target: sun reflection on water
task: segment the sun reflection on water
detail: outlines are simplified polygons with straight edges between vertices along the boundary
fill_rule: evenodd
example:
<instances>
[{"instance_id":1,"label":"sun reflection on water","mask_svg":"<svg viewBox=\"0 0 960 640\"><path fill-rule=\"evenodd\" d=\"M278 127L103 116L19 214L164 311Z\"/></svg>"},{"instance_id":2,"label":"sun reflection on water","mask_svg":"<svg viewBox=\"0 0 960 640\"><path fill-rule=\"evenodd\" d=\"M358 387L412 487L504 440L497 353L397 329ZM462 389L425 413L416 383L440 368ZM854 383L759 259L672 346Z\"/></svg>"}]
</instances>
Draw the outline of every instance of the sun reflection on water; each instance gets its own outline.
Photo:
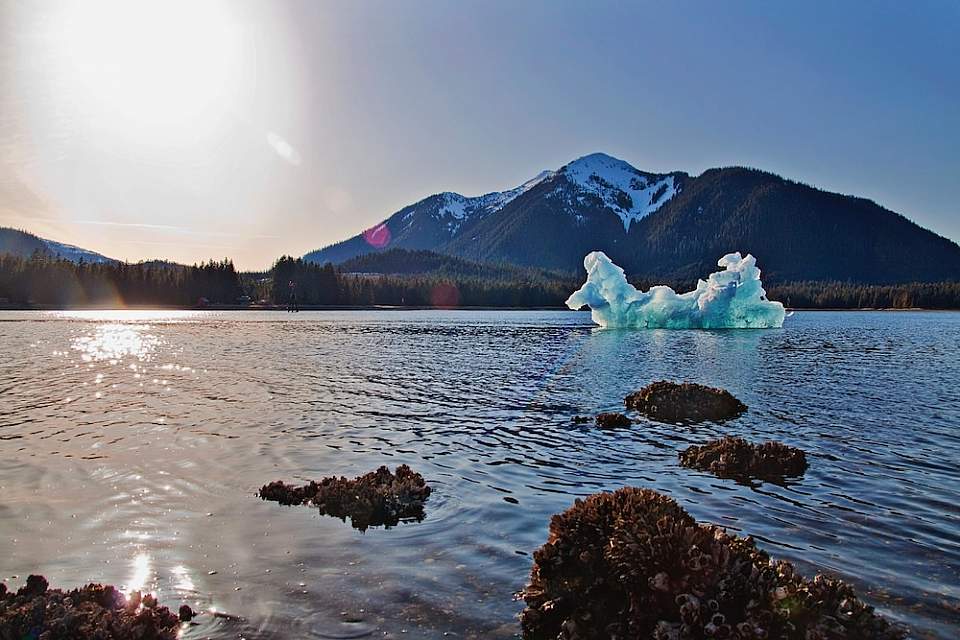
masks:
<instances>
[{"instance_id":1,"label":"sun reflection on water","mask_svg":"<svg viewBox=\"0 0 960 640\"><path fill-rule=\"evenodd\" d=\"M172 568L171 571L176 579L174 586L178 589L191 592L195 590L195 585L189 574L189 570L184 565L179 565Z\"/></svg>"},{"instance_id":2,"label":"sun reflection on water","mask_svg":"<svg viewBox=\"0 0 960 640\"><path fill-rule=\"evenodd\" d=\"M126 357L134 357L143 361L150 360L161 340L155 335L147 332L151 329L150 325L130 324L114 324L99 325L92 334L78 337L73 340L73 349L80 352L82 360L86 362L103 361L108 361L112 364L116 364Z\"/></svg>"},{"instance_id":3,"label":"sun reflection on water","mask_svg":"<svg viewBox=\"0 0 960 640\"><path fill-rule=\"evenodd\" d=\"M209 315L210 312L183 310L141 310L115 309L113 310L78 310L45 312L47 317L59 320L76 320L118 323L127 322L175 322L195 319L204 315Z\"/></svg>"},{"instance_id":4,"label":"sun reflection on water","mask_svg":"<svg viewBox=\"0 0 960 640\"><path fill-rule=\"evenodd\" d=\"M124 591L127 596L136 591L143 591L152 575L152 563L149 554L145 553L140 553L134 557L131 563L132 573Z\"/></svg>"}]
</instances>

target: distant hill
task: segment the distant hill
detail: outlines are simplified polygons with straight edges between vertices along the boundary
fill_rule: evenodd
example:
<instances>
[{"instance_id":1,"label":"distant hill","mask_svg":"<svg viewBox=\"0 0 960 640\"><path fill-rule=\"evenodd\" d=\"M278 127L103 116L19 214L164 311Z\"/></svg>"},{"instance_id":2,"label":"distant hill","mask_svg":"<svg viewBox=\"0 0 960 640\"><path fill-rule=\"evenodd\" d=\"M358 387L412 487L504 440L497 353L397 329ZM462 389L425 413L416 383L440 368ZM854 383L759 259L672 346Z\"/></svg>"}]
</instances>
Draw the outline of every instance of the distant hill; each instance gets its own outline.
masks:
<instances>
[{"instance_id":1,"label":"distant hill","mask_svg":"<svg viewBox=\"0 0 960 640\"><path fill-rule=\"evenodd\" d=\"M306 261L342 263L356 257L393 249L426 250L482 263L506 263L566 271L580 271L584 254L600 248L634 277L690 280L715 270L717 258L733 250L755 254L768 282L811 281L894 283L960 280L960 246L867 199L827 192L759 170L739 167L711 169L694 178L685 172L648 173L606 154L592 154L578 159L554 171L545 171L514 189L471 198L450 192L436 194L400 210L369 231L303 256Z\"/></svg>"},{"instance_id":2,"label":"distant hill","mask_svg":"<svg viewBox=\"0 0 960 640\"><path fill-rule=\"evenodd\" d=\"M37 252L73 262L104 263L117 261L98 253L67 244L41 238L28 232L10 228L0 227L0 253L16 255L22 257L29 257Z\"/></svg>"}]
</instances>

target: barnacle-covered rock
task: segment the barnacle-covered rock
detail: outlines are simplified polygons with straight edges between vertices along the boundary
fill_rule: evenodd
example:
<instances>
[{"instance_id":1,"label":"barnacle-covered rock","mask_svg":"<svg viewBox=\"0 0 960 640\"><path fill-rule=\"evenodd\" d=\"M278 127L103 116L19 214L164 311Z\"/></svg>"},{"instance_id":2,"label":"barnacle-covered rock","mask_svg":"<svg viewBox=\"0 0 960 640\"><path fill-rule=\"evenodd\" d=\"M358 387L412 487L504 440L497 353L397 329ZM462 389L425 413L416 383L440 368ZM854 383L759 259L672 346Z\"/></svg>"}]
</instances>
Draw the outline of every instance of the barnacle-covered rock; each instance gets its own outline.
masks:
<instances>
[{"instance_id":1,"label":"barnacle-covered rock","mask_svg":"<svg viewBox=\"0 0 960 640\"><path fill-rule=\"evenodd\" d=\"M625 397L625 406L644 414L653 419L664 422L699 422L707 420L720 421L735 417L746 411L748 407L725 390L692 383L678 383L667 381L657 381Z\"/></svg>"},{"instance_id":2,"label":"barnacle-covered rock","mask_svg":"<svg viewBox=\"0 0 960 640\"><path fill-rule=\"evenodd\" d=\"M422 520L425 516L424 503L431 492L423 477L405 465L400 465L394 474L385 466L352 480L342 477L331 476L299 487L276 481L263 486L259 492L260 498L279 502L286 505L301 504L310 504L318 507L321 513L341 518L345 521L348 516L353 527L362 531L371 526L393 526L406 519Z\"/></svg>"},{"instance_id":3,"label":"barnacle-covered rock","mask_svg":"<svg viewBox=\"0 0 960 640\"><path fill-rule=\"evenodd\" d=\"M633 423L627 416L622 413L615 412L599 413L595 418L595 423L597 427L604 428L621 428L628 427Z\"/></svg>"},{"instance_id":4,"label":"barnacle-covered rock","mask_svg":"<svg viewBox=\"0 0 960 640\"><path fill-rule=\"evenodd\" d=\"M164 607L158 605L153 597L140 598L140 592L135 592L128 598L112 586L93 584L69 591L48 588L48 583L42 576L32 575L27 578L27 584L15 593L0 589L0 639L40 638L81 640L86 639L106 640L134 638L140 640L172 640L177 637L179 617Z\"/></svg>"},{"instance_id":5,"label":"barnacle-covered rock","mask_svg":"<svg viewBox=\"0 0 960 640\"><path fill-rule=\"evenodd\" d=\"M680 461L683 466L708 471L720 477L741 479L756 478L773 481L777 481L789 476L801 476L808 466L804 451L779 442L771 441L760 444L752 444L742 438L726 437L718 440L713 440L701 446L692 446L679 453Z\"/></svg>"},{"instance_id":6,"label":"barnacle-covered rock","mask_svg":"<svg viewBox=\"0 0 960 640\"><path fill-rule=\"evenodd\" d=\"M302 486L289 485L281 481L275 481L263 486L259 491L259 495L262 499L277 502L283 505L299 505L307 502L314 498L317 494L320 486L314 481Z\"/></svg>"},{"instance_id":7,"label":"barnacle-covered rock","mask_svg":"<svg viewBox=\"0 0 960 640\"><path fill-rule=\"evenodd\" d=\"M530 583L521 594L527 606L520 617L525 640L597 640L647 638L658 640L752 640L780 638L787 640L893 640L903 638L905 633L874 613L873 609L858 600L849 585L820 576L808 581L795 574L790 563L772 561L750 538L735 537L716 527L699 524L672 499L649 489L625 488L615 492L595 494L552 518L548 542L535 553Z\"/></svg>"}]
</instances>

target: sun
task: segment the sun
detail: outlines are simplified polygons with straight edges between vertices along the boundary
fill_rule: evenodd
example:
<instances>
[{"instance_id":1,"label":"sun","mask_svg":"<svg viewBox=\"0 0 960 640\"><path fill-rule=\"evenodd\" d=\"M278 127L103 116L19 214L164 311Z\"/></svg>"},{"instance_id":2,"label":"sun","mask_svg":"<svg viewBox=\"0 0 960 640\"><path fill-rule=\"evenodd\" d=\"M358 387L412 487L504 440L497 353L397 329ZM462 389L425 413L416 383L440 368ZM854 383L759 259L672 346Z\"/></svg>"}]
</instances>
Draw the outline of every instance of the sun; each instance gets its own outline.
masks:
<instances>
[{"instance_id":1,"label":"sun","mask_svg":"<svg viewBox=\"0 0 960 640\"><path fill-rule=\"evenodd\" d=\"M211 125L234 101L240 69L241 32L231 18L229 4L215 0L145 2L136 0L80 0L63 3L54 19L53 37L49 39L54 69L47 70L56 78L58 91L84 118L97 124L131 129L146 128L154 135L163 135L170 131L189 133Z\"/></svg>"}]
</instances>

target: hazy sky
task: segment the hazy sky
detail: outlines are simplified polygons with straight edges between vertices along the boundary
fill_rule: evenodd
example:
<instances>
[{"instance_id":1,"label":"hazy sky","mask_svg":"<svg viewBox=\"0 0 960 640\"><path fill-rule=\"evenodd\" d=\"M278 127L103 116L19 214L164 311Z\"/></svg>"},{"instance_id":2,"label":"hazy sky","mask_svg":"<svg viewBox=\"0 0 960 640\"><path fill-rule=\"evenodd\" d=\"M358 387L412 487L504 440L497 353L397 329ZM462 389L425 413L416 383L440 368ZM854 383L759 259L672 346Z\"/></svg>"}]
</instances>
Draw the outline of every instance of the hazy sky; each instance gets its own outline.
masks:
<instances>
[{"instance_id":1,"label":"hazy sky","mask_svg":"<svg viewBox=\"0 0 960 640\"><path fill-rule=\"evenodd\" d=\"M956 241L960 236L960 2L588 2L346 1L170 1L140 4L127 0L61 2L0 0L0 223L132 261L159 256L185 262L230 255L243 268L265 268L282 253L298 255L349 236L424 196L447 189L470 195L513 187L539 172L593 151L606 151L644 170L700 172L708 167L737 164L761 167L826 189L866 196Z\"/></svg>"}]
</instances>

